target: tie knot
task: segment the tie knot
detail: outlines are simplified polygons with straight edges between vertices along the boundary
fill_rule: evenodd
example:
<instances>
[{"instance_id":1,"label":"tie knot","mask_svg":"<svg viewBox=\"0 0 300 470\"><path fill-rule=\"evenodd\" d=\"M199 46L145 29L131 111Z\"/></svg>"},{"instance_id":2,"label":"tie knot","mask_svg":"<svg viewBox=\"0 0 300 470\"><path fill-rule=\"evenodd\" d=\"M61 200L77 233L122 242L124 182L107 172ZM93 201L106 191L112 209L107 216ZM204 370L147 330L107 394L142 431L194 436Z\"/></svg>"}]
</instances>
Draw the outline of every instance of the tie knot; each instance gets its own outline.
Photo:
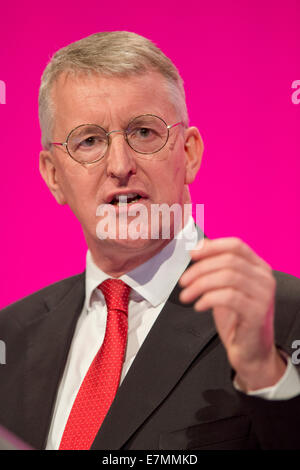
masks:
<instances>
[{"instance_id":1,"label":"tie knot","mask_svg":"<svg viewBox=\"0 0 300 470\"><path fill-rule=\"evenodd\" d=\"M125 283L119 279L107 279L98 286L98 287L102 292L105 298L106 304L108 310L118 310L122 311L127 314L128 312L128 306L130 290L131 288Z\"/></svg>"}]
</instances>

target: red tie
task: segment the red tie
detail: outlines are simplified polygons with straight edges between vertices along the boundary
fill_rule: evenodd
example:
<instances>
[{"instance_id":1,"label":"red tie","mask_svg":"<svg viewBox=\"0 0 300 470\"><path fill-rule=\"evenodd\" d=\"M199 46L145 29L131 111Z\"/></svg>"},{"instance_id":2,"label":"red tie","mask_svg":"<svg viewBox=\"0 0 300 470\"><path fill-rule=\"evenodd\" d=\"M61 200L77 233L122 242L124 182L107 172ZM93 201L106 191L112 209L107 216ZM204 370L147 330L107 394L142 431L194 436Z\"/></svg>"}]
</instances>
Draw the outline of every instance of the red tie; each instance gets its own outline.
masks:
<instances>
[{"instance_id":1,"label":"red tie","mask_svg":"<svg viewBox=\"0 0 300 470\"><path fill-rule=\"evenodd\" d=\"M107 307L107 318L105 338L101 347L95 357L82 383L73 405L63 434L59 450L86 450L90 448L99 429L115 397L119 384L127 341L128 311L128 305L130 289L121 279L108 279L98 286L104 295Z\"/></svg>"}]
</instances>

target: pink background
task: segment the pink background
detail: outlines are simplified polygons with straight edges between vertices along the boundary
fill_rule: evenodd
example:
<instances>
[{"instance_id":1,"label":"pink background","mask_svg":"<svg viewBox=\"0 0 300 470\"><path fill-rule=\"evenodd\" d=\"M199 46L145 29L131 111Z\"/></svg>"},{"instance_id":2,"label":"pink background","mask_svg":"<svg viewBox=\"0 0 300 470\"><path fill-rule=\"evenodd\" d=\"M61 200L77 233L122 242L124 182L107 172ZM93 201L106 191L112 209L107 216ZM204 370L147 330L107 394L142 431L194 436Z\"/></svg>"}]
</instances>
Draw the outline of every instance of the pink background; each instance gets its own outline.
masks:
<instances>
[{"instance_id":1,"label":"pink background","mask_svg":"<svg viewBox=\"0 0 300 470\"><path fill-rule=\"evenodd\" d=\"M59 48L94 32L110 30L127 30L141 34L154 41L177 65L185 82L191 124L198 126L205 142L204 160L197 179L191 187L194 203L205 203L205 231L209 237L240 236L275 268L300 277L299 235L300 229L300 131L300 106L292 103L292 81L300 79L300 0L204 1L172 2L168 0L146 2L134 1L95 2L53 1L49 2L2 2L0 9L0 80L6 81L6 105L0 105L1 161L1 287L0 308L48 284L84 270L86 246L79 224L67 207L58 206L39 175L38 156L41 147L37 108L37 99L40 76L51 55Z\"/></svg>"}]
</instances>

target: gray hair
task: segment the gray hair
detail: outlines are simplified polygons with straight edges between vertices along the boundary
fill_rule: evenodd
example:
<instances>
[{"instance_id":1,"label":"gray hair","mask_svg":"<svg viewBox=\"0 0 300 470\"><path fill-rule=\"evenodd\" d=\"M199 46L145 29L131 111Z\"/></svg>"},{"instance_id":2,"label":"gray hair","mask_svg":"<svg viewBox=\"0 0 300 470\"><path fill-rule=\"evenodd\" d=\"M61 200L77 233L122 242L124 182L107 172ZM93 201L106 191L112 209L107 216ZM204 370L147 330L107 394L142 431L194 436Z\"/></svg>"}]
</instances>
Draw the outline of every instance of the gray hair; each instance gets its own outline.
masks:
<instances>
[{"instance_id":1,"label":"gray hair","mask_svg":"<svg viewBox=\"0 0 300 470\"><path fill-rule=\"evenodd\" d=\"M81 73L88 74L96 72L104 76L128 77L145 73L150 70L158 71L165 77L171 100L175 106L185 126L188 126L188 118L183 81L177 69L170 59L156 46L149 40L137 34L124 31L112 31L93 34L78 41L72 43L57 51L53 56L43 72L39 93L39 117L42 135L42 142L43 148L49 149L54 123L54 106L51 96L52 87L55 80L64 72L71 73L75 75Z\"/></svg>"}]
</instances>

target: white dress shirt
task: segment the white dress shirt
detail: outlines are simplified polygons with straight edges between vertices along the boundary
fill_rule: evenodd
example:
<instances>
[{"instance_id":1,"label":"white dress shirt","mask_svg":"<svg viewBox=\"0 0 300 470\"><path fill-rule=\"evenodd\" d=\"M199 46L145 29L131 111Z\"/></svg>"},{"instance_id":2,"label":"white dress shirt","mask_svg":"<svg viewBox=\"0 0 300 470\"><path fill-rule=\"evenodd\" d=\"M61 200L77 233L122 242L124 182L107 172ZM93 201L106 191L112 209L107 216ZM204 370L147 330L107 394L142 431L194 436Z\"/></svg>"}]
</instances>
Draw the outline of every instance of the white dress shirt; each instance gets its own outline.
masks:
<instances>
[{"instance_id":1,"label":"white dress shirt","mask_svg":"<svg viewBox=\"0 0 300 470\"><path fill-rule=\"evenodd\" d=\"M193 219L191 218L177 237L169 242L158 254L133 270L120 277L131 289L128 308L128 337L126 353L121 376L121 383L129 369L138 351L180 277L190 262L189 250L196 246L198 240L198 236ZM51 450L58 449L68 417L81 384L94 358L101 346L105 335L107 312L105 300L101 290L96 287L110 277L95 265L88 249L86 259L86 270L85 287L86 295L84 305L76 326L65 369L59 387L50 429L47 442L46 449ZM249 393L269 399L282 399L291 398L300 393L300 379L296 370L289 359L288 367L284 375L275 386Z\"/></svg>"}]
</instances>

